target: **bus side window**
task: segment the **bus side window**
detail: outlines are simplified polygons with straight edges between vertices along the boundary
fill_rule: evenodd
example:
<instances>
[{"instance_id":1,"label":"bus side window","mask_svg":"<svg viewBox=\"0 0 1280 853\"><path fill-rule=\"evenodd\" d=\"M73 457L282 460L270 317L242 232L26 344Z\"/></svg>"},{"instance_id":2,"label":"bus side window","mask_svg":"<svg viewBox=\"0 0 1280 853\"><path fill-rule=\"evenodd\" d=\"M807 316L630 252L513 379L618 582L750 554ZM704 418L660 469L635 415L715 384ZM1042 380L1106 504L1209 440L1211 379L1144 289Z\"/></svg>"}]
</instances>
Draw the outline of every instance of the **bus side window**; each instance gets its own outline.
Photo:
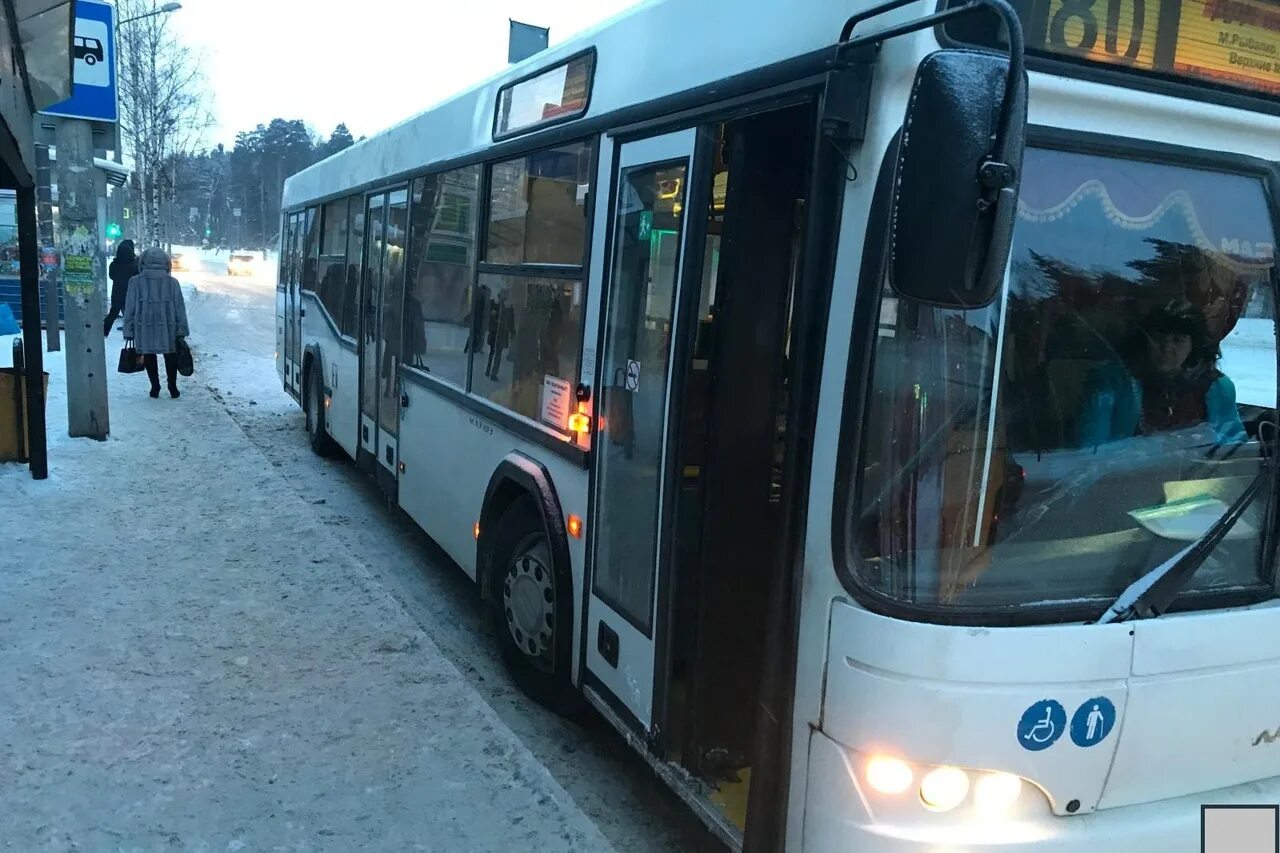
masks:
<instances>
[{"instance_id":1,"label":"bus side window","mask_svg":"<svg viewBox=\"0 0 1280 853\"><path fill-rule=\"evenodd\" d=\"M574 385L580 373L585 278L583 266L590 219L586 214L594 149L588 141L553 147L495 165L490 169L489 222L474 301L471 382L472 391L523 416L565 432L569 424L548 419L568 410L548 397Z\"/></svg>"},{"instance_id":2,"label":"bus side window","mask_svg":"<svg viewBox=\"0 0 1280 853\"><path fill-rule=\"evenodd\" d=\"M472 285L476 255L476 237L481 167L477 165L415 179L412 190L409 258L410 278L405 302L404 361L407 366L429 370L432 375L462 387L466 385L469 356L480 349L485 330L486 308L473 305Z\"/></svg>"}]
</instances>

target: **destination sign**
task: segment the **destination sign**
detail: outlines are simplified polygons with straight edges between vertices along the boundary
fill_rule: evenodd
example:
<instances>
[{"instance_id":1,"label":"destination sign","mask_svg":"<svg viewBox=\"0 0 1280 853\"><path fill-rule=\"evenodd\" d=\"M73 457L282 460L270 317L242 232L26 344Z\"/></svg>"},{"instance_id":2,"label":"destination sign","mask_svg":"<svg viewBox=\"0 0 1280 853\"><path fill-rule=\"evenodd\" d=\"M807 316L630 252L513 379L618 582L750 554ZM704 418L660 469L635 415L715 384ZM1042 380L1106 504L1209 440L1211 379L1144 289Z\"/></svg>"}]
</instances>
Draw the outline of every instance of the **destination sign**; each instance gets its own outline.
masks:
<instances>
[{"instance_id":1,"label":"destination sign","mask_svg":"<svg viewBox=\"0 0 1280 853\"><path fill-rule=\"evenodd\" d=\"M1265 95L1280 95L1280 0L1012 0L1026 30L1027 46L1031 52L1072 58L1213 83Z\"/></svg>"}]
</instances>

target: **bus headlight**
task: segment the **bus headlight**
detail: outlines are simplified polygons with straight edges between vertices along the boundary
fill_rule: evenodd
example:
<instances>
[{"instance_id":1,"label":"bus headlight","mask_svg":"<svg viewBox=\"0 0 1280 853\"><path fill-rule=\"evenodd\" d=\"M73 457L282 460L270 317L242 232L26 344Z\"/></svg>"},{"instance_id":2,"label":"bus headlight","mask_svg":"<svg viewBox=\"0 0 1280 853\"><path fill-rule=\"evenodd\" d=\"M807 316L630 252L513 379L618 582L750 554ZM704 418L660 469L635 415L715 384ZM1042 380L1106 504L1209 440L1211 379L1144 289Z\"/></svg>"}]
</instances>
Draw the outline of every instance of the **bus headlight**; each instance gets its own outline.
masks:
<instances>
[{"instance_id":1,"label":"bus headlight","mask_svg":"<svg viewBox=\"0 0 1280 853\"><path fill-rule=\"evenodd\" d=\"M879 755L871 758L866 764L865 775L867 783L877 792L888 795L900 794L910 786L913 780L913 771L905 761L895 757Z\"/></svg>"},{"instance_id":2,"label":"bus headlight","mask_svg":"<svg viewBox=\"0 0 1280 853\"><path fill-rule=\"evenodd\" d=\"M950 811L962 803L968 795L970 785L969 776L965 771L955 767L943 766L932 769L926 774L922 781L919 792L921 801L926 807L934 811L943 812Z\"/></svg>"},{"instance_id":3,"label":"bus headlight","mask_svg":"<svg viewBox=\"0 0 1280 853\"><path fill-rule=\"evenodd\" d=\"M1018 800L1022 791L1022 781L1020 777L1007 773L997 772L986 774L979 778L974 789L974 806L979 813L988 816L999 816L1008 812Z\"/></svg>"},{"instance_id":4,"label":"bus headlight","mask_svg":"<svg viewBox=\"0 0 1280 853\"><path fill-rule=\"evenodd\" d=\"M974 769L951 765L918 764L886 752L856 757L850 768L863 784L863 790L872 796L874 810L880 819L892 821L908 820L924 811L940 816L946 814L950 820L1004 821L1018 819L1035 810L1034 800L1027 798L1028 791L1035 791L1037 787L1015 774L994 770Z\"/></svg>"}]
</instances>

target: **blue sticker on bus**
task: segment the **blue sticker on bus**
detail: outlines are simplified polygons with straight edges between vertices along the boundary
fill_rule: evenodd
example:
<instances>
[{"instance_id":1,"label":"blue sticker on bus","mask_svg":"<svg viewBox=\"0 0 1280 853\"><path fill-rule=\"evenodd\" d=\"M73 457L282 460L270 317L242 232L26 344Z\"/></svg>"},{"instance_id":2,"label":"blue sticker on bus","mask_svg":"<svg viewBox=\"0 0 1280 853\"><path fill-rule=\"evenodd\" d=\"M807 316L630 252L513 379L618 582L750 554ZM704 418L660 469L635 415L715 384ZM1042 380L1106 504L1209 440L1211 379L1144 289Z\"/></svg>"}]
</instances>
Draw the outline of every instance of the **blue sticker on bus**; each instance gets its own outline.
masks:
<instances>
[{"instance_id":1,"label":"blue sticker on bus","mask_svg":"<svg viewBox=\"0 0 1280 853\"><path fill-rule=\"evenodd\" d=\"M1116 721L1116 711L1112 702L1105 697L1095 697L1084 702L1073 715L1070 728L1071 739L1079 747L1090 747L1103 741L1111 731Z\"/></svg>"},{"instance_id":2,"label":"blue sticker on bus","mask_svg":"<svg viewBox=\"0 0 1280 853\"><path fill-rule=\"evenodd\" d=\"M1038 751L1048 748L1062 735L1066 727L1066 711L1059 702L1051 699L1044 699L1033 704L1023 713L1017 728L1018 742L1023 748L1032 751Z\"/></svg>"}]
</instances>

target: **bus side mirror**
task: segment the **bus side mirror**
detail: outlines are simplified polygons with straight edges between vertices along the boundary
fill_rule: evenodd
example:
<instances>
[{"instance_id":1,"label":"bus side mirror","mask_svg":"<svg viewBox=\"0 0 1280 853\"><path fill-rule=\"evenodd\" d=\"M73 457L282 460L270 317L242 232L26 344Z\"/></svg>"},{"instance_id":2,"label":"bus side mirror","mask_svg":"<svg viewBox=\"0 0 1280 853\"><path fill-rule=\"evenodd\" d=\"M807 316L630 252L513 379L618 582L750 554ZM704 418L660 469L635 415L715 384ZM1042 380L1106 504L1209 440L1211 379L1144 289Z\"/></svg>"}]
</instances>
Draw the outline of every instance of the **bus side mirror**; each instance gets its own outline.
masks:
<instances>
[{"instance_id":1,"label":"bus side mirror","mask_svg":"<svg viewBox=\"0 0 1280 853\"><path fill-rule=\"evenodd\" d=\"M1008 56L969 50L940 50L927 57L919 67L905 117L897 159L890 234L890 283L901 297L936 306L966 309L987 306L1000 291L1010 254L1026 136L1026 80L1019 62L1012 80Z\"/></svg>"}]
</instances>

